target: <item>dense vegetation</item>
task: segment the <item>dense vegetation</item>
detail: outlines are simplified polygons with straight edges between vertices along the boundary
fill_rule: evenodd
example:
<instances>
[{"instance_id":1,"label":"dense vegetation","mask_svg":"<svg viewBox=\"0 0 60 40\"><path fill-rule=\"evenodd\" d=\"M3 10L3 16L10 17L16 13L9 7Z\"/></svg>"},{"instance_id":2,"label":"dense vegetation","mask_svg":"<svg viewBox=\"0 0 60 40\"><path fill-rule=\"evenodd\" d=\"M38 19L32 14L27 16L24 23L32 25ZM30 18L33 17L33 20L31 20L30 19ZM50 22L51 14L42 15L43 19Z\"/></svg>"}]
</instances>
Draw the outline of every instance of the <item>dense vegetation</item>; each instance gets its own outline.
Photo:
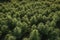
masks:
<instances>
[{"instance_id":1,"label":"dense vegetation","mask_svg":"<svg viewBox=\"0 0 60 40\"><path fill-rule=\"evenodd\" d=\"M0 40L60 40L60 0L0 0Z\"/></svg>"}]
</instances>

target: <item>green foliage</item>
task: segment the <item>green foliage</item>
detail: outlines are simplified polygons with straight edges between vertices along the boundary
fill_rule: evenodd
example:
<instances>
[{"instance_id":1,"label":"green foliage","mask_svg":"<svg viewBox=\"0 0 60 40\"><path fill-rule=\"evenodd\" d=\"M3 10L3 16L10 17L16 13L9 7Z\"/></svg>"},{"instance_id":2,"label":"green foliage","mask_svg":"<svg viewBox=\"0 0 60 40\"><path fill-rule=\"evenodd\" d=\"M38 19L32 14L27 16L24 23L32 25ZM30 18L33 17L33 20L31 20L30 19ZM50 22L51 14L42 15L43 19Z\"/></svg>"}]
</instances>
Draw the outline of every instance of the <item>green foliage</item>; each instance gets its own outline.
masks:
<instances>
[{"instance_id":1,"label":"green foliage","mask_svg":"<svg viewBox=\"0 0 60 40\"><path fill-rule=\"evenodd\" d=\"M0 38L2 34L2 33L0 30Z\"/></svg>"},{"instance_id":2,"label":"green foliage","mask_svg":"<svg viewBox=\"0 0 60 40\"><path fill-rule=\"evenodd\" d=\"M17 27L15 27L13 31L13 34L18 37L21 36L21 28Z\"/></svg>"},{"instance_id":3,"label":"green foliage","mask_svg":"<svg viewBox=\"0 0 60 40\"><path fill-rule=\"evenodd\" d=\"M1 27L1 31L3 32L7 32L8 30L8 26L4 25Z\"/></svg>"},{"instance_id":4,"label":"green foliage","mask_svg":"<svg viewBox=\"0 0 60 40\"><path fill-rule=\"evenodd\" d=\"M25 38L22 40L29 40L29 38Z\"/></svg>"},{"instance_id":5,"label":"green foliage","mask_svg":"<svg viewBox=\"0 0 60 40\"><path fill-rule=\"evenodd\" d=\"M10 2L12 0L0 0L0 2Z\"/></svg>"},{"instance_id":6,"label":"green foliage","mask_svg":"<svg viewBox=\"0 0 60 40\"><path fill-rule=\"evenodd\" d=\"M7 34L4 40L16 40L16 38L10 34Z\"/></svg>"},{"instance_id":7,"label":"green foliage","mask_svg":"<svg viewBox=\"0 0 60 40\"><path fill-rule=\"evenodd\" d=\"M0 0L0 40L60 40L60 30L59 32L60 28L60 0Z\"/></svg>"},{"instance_id":8,"label":"green foliage","mask_svg":"<svg viewBox=\"0 0 60 40\"><path fill-rule=\"evenodd\" d=\"M38 30L34 29L30 34L30 40L40 40L39 35L39 34Z\"/></svg>"}]
</instances>

